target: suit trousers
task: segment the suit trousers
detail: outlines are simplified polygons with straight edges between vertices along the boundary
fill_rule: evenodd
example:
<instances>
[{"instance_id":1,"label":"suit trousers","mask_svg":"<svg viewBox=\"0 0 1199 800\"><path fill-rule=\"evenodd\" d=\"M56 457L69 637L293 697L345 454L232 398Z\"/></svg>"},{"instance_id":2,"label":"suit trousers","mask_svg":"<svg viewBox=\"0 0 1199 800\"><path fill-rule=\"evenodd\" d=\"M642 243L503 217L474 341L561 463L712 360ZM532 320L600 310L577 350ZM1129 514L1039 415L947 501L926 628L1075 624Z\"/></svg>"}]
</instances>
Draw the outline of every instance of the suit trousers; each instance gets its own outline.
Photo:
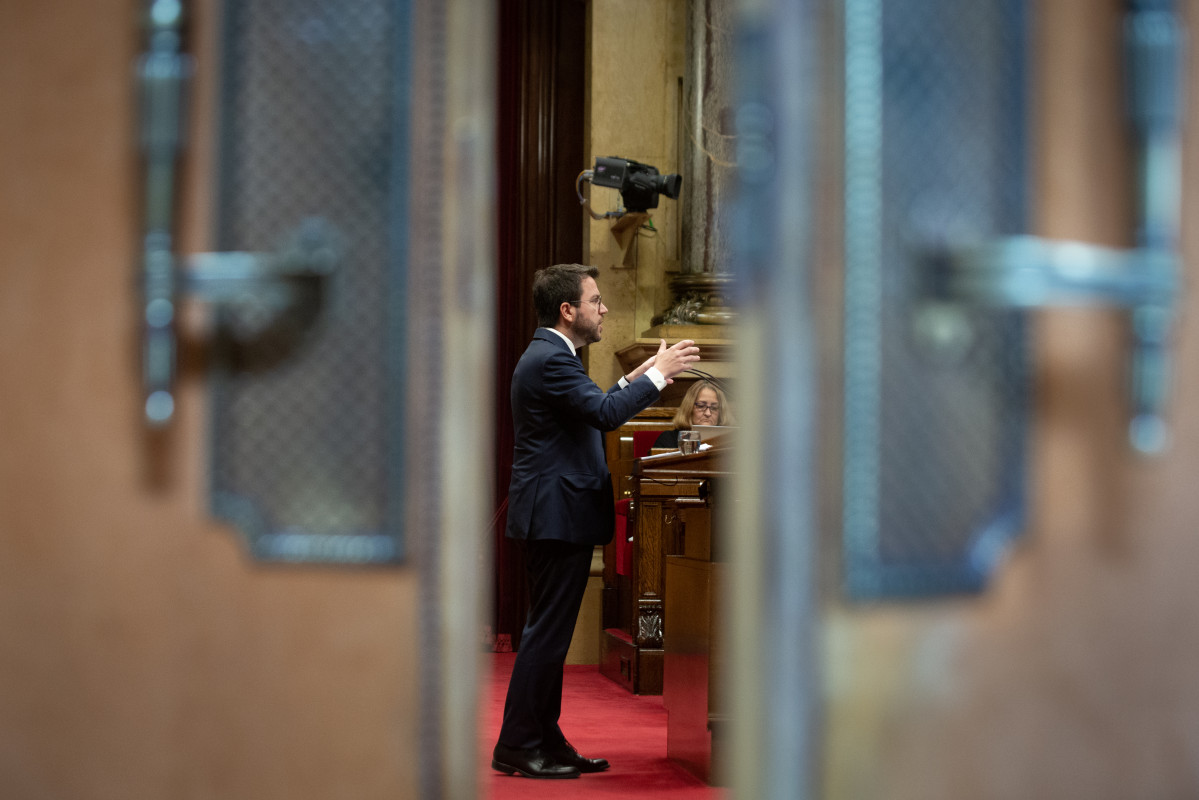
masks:
<instances>
[{"instance_id":1,"label":"suit trousers","mask_svg":"<svg viewBox=\"0 0 1199 800\"><path fill-rule=\"evenodd\" d=\"M524 546L530 599L528 614L507 692L499 743L514 748L552 747L565 740L558 723L560 714L564 665L590 573L593 545L554 540L525 541Z\"/></svg>"}]
</instances>

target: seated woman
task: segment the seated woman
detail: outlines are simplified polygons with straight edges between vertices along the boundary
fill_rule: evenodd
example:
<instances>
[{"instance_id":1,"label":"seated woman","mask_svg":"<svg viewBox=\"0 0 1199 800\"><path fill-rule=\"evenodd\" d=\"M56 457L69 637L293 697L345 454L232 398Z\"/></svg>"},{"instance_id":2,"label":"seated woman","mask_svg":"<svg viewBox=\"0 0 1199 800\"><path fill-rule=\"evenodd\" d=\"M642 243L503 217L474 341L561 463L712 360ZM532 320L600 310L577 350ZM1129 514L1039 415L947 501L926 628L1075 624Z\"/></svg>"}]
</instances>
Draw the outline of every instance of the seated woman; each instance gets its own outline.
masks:
<instances>
[{"instance_id":1,"label":"seated woman","mask_svg":"<svg viewBox=\"0 0 1199 800\"><path fill-rule=\"evenodd\" d=\"M661 432L653 447L678 449L678 434L680 430L689 430L696 426L730 426L735 424L732 413L723 390L710 381L701 380L694 383L685 394L672 420L673 429Z\"/></svg>"}]
</instances>

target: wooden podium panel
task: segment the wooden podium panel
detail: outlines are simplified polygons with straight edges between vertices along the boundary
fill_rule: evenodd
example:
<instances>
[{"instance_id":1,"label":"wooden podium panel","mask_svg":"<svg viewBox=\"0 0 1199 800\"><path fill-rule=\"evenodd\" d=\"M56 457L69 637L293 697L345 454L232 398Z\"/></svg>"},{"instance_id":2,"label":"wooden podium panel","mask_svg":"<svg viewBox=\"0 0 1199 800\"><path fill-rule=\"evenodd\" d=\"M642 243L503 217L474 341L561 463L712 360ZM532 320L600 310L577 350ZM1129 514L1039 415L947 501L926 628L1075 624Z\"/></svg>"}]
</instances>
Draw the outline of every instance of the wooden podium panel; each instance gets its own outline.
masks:
<instances>
[{"instance_id":1,"label":"wooden podium panel","mask_svg":"<svg viewBox=\"0 0 1199 800\"><path fill-rule=\"evenodd\" d=\"M600 671L636 694L662 694L665 658L664 644L669 615L666 606L667 581L666 568L667 558L672 555L706 556L711 527L711 508L706 496L713 479L727 474L722 467L721 450L714 449L687 456L674 452L649 456L633 462L629 485L630 500L626 530L627 542L615 542L605 548L604 607L600 647Z\"/></svg>"},{"instance_id":2,"label":"wooden podium panel","mask_svg":"<svg viewBox=\"0 0 1199 800\"><path fill-rule=\"evenodd\" d=\"M659 548L660 528L638 535L639 503L633 502L636 462L635 436L649 432L655 434L669 428L673 409L651 408L617 430L607 434L607 455L619 510L628 511L623 529L618 515L616 539L604 548L604 563L600 647L600 672L632 692L640 694L659 694L661 690L662 647L645 644L655 641L652 608L654 598L661 598L661 579L652 567L644 568L640 562L647 556L652 563ZM640 629L637 597L644 601L646 624L651 626L642 633ZM648 543L643 549L635 545L643 539ZM619 509L622 502L627 505L627 509Z\"/></svg>"},{"instance_id":3,"label":"wooden podium panel","mask_svg":"<svg viewBox=\"0 0 1199 800\"><path fill-rule=\"evenodd\" d=\"M711 561L670 555L666 560L667 591L666 612L671 621L665 642L663 702L668 714L667 755L697 777L710 783L713 773L713 738L719 735L720 717L716 702L716 674L713 649L716 613L713 605L715 566Z\"/></svg>"}]
</instances>

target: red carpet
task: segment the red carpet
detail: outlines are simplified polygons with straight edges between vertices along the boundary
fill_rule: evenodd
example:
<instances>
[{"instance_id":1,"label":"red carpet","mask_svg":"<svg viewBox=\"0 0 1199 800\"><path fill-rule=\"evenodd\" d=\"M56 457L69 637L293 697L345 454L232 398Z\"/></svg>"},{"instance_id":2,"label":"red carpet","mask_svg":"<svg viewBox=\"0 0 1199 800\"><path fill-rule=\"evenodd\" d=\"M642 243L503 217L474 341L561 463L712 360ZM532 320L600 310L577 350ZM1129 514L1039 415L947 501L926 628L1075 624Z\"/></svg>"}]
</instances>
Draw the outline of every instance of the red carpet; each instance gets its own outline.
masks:
<instances>
[{"instance_id":1,"label":"red carpet","mask_svg":"<svg viewBox=\"0 0 1199 800\"><path fill-rule=\"evenodd\" d=\"M490 769L490 754L501 724L504 697L515 654L493 654L491 676L481 720L484 733L480 748L485 767L490 774L483 780L488 800L555 798L649 798L656 800L727 800L728 790L710 787L666 758L666 713L660 696L635 696L599 673L595 666L566 666L561 726L570 741L584 756L607 758L612 766L607 771L567 780L534 780L516 776L507 776Z\"/></svg>"}]
</instances>

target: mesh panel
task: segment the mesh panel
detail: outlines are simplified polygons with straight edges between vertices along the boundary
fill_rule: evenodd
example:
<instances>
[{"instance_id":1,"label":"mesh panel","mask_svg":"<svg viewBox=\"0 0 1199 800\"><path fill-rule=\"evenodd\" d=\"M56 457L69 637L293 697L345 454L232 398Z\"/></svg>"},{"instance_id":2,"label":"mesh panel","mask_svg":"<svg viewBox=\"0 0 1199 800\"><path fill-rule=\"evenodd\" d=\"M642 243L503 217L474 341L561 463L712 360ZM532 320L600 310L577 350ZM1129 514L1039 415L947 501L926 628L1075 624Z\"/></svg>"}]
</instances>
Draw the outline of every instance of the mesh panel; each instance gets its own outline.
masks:
<instances>
[{"instance_id":1,"label":"mesh panel","mask_svg":"<svg viewBox=\"0 0 1199 800\"><path fill-rule=\"evenodd\" d=\"M399 523L393 505L399 458L393 421L399 418L402 319L396 319L402 268L401 241L390 232L401 197L397 177L404 132L396 128L397 100L403 87L397 76L400 4L376 0L245 0L227 5L218 246L224 250L273 251L306 219L319 218L336 230L341 257L313 325L287 328L223 347L213 403L212 481L215 511L243 529L256 556L269 559L361 562L394 560L400 556ZM252 310L223 318L224 329L253 328Z\"/></svg>"},{"instance_id":2,"label":"mesh panel","mask_svg":"<svg viewBox=\"0 0 1199 800\"><path fill-rule=\"evenodd\" d=\"M915 595L980 588L1000 541L1016 534L1022 515L1027 388L1024 320L1019 313L965 307L937 296L934 257L939 248L1025 230L1025 124L1023 3L1012 0L906 0L902 3L867 0L847 4L847 244L846 524L849 589L858 596Z\"/></svg>"}]
</instances>

